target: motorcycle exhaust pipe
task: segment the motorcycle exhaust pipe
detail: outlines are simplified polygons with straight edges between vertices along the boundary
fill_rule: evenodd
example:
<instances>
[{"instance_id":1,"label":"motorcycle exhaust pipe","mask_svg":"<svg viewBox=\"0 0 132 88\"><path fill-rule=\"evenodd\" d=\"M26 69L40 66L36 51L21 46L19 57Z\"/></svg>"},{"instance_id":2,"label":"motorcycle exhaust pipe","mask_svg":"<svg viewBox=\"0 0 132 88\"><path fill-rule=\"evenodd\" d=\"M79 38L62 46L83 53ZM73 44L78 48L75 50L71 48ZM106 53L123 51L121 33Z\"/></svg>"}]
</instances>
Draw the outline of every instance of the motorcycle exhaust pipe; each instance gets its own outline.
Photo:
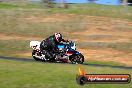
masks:
<instances>
[{"instance_id":1,"label":"motorcycle exhaust pipe","mask_svg":"<svg viewBox=\"0 0 132 88\"><path fill-rule=\"evenodd\" d=\"M36 55L32 55L35 57L41 59L41 57Z\"/></svg>"}]
</instances>

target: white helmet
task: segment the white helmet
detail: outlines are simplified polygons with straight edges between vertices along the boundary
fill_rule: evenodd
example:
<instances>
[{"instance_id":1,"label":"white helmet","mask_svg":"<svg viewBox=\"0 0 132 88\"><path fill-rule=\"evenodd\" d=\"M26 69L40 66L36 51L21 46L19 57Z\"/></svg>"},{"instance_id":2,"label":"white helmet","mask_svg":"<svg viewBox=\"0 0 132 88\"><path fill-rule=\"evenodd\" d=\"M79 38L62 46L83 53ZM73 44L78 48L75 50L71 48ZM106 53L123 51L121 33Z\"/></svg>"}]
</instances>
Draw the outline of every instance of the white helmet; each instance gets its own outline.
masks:
<instances>
[{"instance_id":1,"label":"white helmet","mask_svg":"<svg viewBox=\"0 0 132 88\"><path fill-rule=\"evenodd\" d=\"M62 38L62 35L59 33L55 33L54 36L55 36L55 40L58 42L61 42Z\"/></svg>"}]
</instances>

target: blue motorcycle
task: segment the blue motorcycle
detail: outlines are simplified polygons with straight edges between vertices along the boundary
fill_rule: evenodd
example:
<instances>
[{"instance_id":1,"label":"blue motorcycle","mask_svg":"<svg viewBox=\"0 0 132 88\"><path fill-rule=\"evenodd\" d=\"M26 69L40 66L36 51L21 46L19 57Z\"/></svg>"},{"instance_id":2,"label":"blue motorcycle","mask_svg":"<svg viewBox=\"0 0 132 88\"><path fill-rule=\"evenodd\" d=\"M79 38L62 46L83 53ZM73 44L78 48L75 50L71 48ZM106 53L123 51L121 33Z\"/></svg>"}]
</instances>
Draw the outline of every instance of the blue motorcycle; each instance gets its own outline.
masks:
<instances>
[{"instance_id":1,"label":"blue motorcycle","mask_svg":"<svg viewBox=\"0 0 132 88\"><path fill-rule=\"evenodd\" d=\"M84 57L81 53L76 50L76 46L74 42L71 41L66 43L59 43L56 47L57 49L55 53L54 51L54 57L53 61L49 60L51 59L46 58L46 57L40 50L40 42L38 41L32 41L30 42L30 46L33 50L32 53L32 57L37 61L52 62L56 62L68 63L68 61L69 61L74 64L78 63L76 64L82 64L84 61Z\"/></svg>"}]
</instances>

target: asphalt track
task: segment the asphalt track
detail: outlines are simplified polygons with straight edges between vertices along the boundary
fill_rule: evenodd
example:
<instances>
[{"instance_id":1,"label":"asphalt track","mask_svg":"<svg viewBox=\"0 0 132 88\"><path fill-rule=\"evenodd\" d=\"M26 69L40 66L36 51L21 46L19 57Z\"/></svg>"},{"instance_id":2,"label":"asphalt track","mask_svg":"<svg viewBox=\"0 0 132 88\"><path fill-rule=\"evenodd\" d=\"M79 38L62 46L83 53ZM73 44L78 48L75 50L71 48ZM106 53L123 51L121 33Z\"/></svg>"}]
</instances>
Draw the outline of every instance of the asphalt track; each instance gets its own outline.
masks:
<instances>
[{"instance_id":1,"label":"asphalt track","mask_svg":"<svg viewBox=\"0 0 132 88\"><path fill-rule=\"evenodd\" d=\"M113 68L126 69L131 69L132 71L132 67L130 66L115 66L107 65L93 64L87 63L89 64L83 63L85 64L81 64L84 65L98 67L108 67ZM18 61L31 62L39 62L34 60L35 59L25 58L20 58L10 57L0 56L0 59L11 60ZM60 63L58 64L62 64L64 63ZM70 64L72 63L68 63L66 64ZM45 63L44 61L43 63ZM74 64L73 63L73 65L74 65Z\"/></svg>"}]
</instances>

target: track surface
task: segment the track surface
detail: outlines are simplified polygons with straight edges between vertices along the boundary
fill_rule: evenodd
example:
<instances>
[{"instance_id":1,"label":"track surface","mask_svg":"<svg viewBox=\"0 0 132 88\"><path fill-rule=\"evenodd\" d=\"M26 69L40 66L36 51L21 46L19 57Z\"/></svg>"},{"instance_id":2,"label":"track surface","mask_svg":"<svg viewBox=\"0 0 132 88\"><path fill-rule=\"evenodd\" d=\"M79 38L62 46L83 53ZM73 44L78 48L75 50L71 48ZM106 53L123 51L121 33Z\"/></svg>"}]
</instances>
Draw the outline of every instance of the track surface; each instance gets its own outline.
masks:
<instances>
[{"instance_id":1,"label":"track surface","mask_svg":"<svg viewBox=\"0 0 132 88\"><path fill-rule=\"evenodd\" d=\"M93 66L98 67L109 67L114 68L127 69L131 69L132 71L132 67L128 66L127 67L125 66L116 66L106 65L92 64L87 63L89 64L87 64L85 63L81 65ZM18 58L10 57L0 56L0 59L12 60L17 61L32 62L38 62L34 60L35 59L23 58ZM68 63L66 64L70 64L72 63ZM44 63L45 63L45 62L44 61Z\"/></svg>"}]
</instances>

